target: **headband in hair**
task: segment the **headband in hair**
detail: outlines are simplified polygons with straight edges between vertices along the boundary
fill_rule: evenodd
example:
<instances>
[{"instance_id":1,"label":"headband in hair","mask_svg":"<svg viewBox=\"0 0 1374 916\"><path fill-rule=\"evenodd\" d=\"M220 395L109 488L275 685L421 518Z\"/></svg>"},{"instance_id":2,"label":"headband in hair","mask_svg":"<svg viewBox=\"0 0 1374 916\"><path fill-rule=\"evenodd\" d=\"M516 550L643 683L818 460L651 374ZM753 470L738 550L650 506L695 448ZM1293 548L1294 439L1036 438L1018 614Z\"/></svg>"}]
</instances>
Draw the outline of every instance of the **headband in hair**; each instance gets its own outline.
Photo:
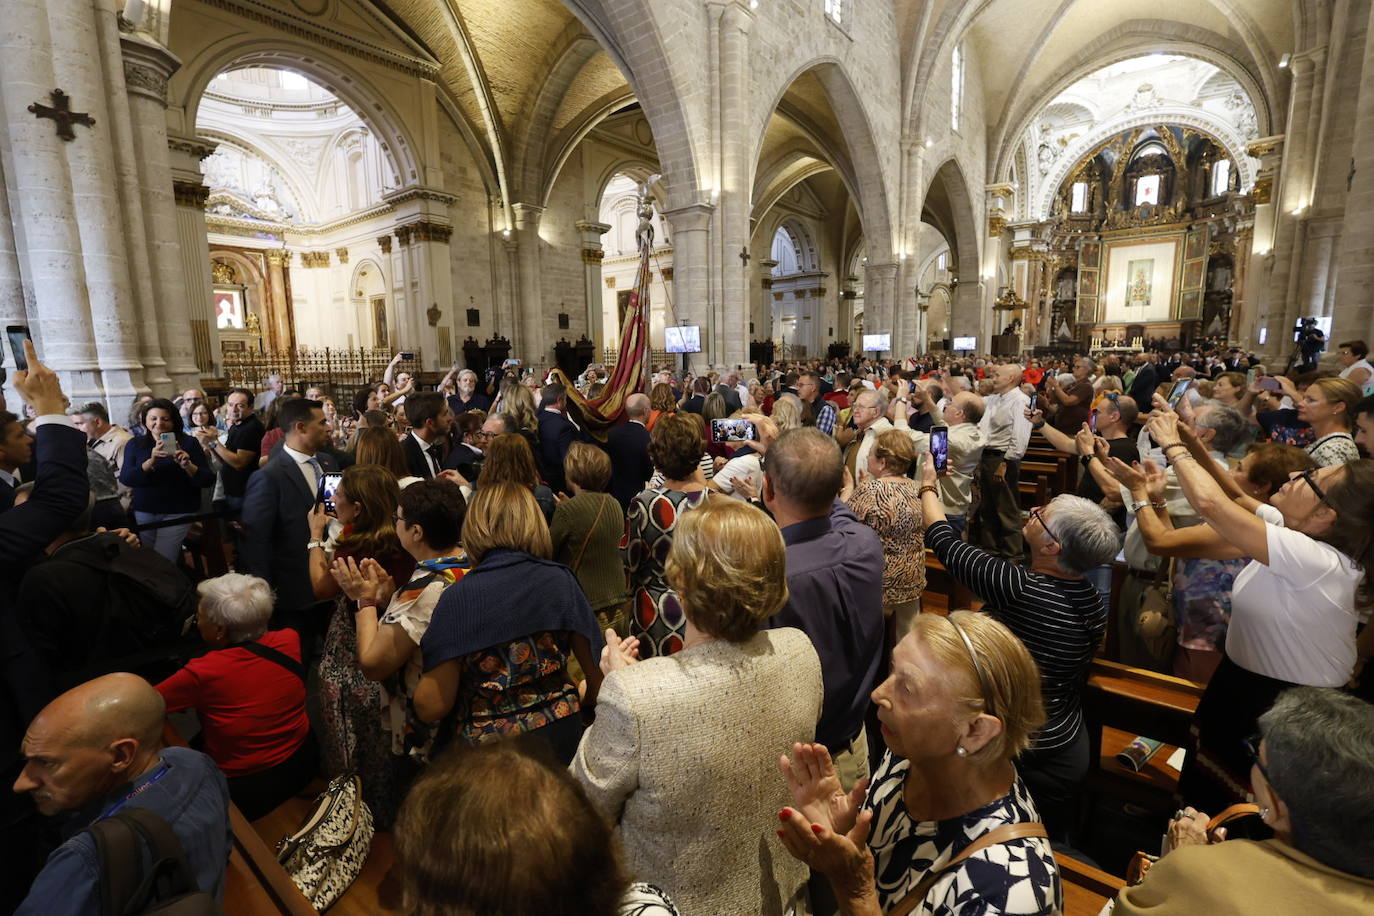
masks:
<instances>
[{"instance_id":1,"label":"headband in hair","mask_svg":"<svg viewBox=\"0 0 1374 916\"><path fill-rule=\"evenodd\" d=\"M946 620L953 626L966 648L975 670L979 685L983 695L986 713L992 715L992 692L971 640L964 630L951 617L946 616Z\"/></svg>"}]
</instances>

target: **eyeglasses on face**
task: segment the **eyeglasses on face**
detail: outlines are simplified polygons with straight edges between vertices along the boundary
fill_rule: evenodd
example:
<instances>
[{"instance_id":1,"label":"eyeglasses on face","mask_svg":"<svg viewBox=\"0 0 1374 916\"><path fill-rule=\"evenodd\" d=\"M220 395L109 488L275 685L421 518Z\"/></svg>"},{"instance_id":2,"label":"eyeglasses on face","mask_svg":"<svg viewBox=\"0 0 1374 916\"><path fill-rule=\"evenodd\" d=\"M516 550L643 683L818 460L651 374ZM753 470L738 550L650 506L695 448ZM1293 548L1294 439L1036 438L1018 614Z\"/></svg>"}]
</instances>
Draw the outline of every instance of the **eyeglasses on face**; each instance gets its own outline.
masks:
<instances>
[{"instance_id":1,"label":"eyeglasses on face","mask_svg":"<svg viewBox=\"0 0 1374 916\"><path fill-rule=\"evenodd\" d=\"M1301 471L1295 472L1297 477L1302 478L1322 503L1331 506L1323 489L1316 483L1314 478L1318 468L1311 468Z\"/></svg>"},{"instance_id":2,"label":"eyeglasses on face","mask_svg":"<svg viewBox=\"0 0 1374 916\"><path fill-rule=\"evenodd\" d=\"M1039 507L1029 510L1029 516L1038 523L1055 543L1062 543L1048 526L1044 520L1041 510Z\"/></svg>"},{"instance_id":3,"label":"eyeglasses on face","mask_svg":"<svg viewBox=\"0 0 1374 916\"><path fill-rule=\"evenodd\" d=\"M1244 745L1252 760L1253 765L1258 768L1263 776L1268 779L1267 769L1261 760L1260 753L1260 746L1263 739L1261 735L1255 734L1243 740Z\"/></svg>"}]
</instances>

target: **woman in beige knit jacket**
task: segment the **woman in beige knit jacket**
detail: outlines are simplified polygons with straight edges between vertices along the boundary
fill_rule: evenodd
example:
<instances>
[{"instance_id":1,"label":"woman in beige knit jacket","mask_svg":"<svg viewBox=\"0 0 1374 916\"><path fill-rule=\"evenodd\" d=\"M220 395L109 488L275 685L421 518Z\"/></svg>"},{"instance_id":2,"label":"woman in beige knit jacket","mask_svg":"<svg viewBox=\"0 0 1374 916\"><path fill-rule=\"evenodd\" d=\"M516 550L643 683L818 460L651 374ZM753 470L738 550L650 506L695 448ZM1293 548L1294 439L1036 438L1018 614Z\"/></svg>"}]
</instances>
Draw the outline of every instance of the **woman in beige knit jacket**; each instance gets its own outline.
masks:
<instances>
[{"instance_id":1,"label":"woman in beige knit jacket","mask_svg":"<svg viewBox=\"0 0 1374 916\"><path fill-rule=\"evenodd\" d=\"M812 741L823 697L819 658L806 635L792 627L760 631L758 626L786 602L785 549L778 527L754 506L733 500L710 500L680 520L667 565L668 581L681 597L687 622L684 647L672 655L637 661L637 640L620 640L609 630L601 667L607 673L597 705L596 720L585 734L571 769L594 803L618 828L626 863L633 877L664 889L684 914L783 914L803 899L807 870L787 853L776 835L777 812L789 798L774 776L777 758L796 741Z\"/></svg>"}]
</instances>

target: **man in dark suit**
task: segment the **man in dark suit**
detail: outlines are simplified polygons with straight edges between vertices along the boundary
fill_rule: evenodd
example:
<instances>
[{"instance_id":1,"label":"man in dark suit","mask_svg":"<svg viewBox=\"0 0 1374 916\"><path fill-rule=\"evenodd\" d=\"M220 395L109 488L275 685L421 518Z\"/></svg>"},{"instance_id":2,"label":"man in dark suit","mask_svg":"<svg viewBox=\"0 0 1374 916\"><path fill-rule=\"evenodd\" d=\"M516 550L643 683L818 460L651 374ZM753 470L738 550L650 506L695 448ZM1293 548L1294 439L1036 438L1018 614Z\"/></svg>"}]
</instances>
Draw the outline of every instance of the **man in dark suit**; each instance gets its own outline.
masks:
<instances>
[{"instance_id":1,"label":"man in dark suit","mask_svg":"<svg viewBox=\"0 0 1374 916\"><path fill-rule=\"evenodd\" d=\"M34 439L27 431L23 422L14 414L6 410L0 412L0 513L14 506L15 490L20 483L20 469L28 465L32 458Z\"/></svg>"},{"instance_id":2,"label":"man in dark suit","mask_svg":"<svg viewBox=\"0 0 1374 916\"><path fill-rule=\"evenodd\" d=\"M612 471L610 492L625 509L653 475L654 468L648 454L650 435L644 423L650 409L649 397L641 393L635 393L626 398L625 407L627 422L612 429L608 435L606 450L611 460Z\"/></svg>"},{"instance_id":3,"label":"man in dark suit","mask_svg":"<svg viewBox=\"0 0 1374 916\"><path fill-rule=\"evenodd\" d=\"M445 448L452 430L454 415L443 395L437 392L422 392L408 397L404 406L411 427L410 431L402 442L402 448L410 474L421 479L432 479L444 468Z\"/></svg>"},{"instance_id":4,"label":"man in dark suit","mask_svg":"<svg viewBox=\"0 0 1374 916\"><path fill-rule=\"evenodd\" d=\"M51 679L28 644L15 609L16 590L28 566L43 554L44 548L64 532L90 502L87 476L86 437L65 413L68 403L56 374L38 360L31 341L24 344L30 370L11 375L12 386L36 412L34 447L37 459L33 491L25 503L0 513L0 779L12 786L22 766L21 741L29 722L52 698ZM38 831L30 798L5 792L0 793L0 867L0 912L11 912L25 896L30 882L42 865L43 844L35 841Z\"/></svg>"},{"instance_id":5,"label":"man in dark suit","mask_svg":"<svg viewBox=\"0 0 1374 916\"><path fill-rule=\"evenodd\" d=\"M727 410L731 413L739 411L742 407L741 397L735 387L739 382L739 376L737 372L732 371L721 374L720 382L714 390L721 393L726 402Z\"/></svg>"},{"instance_id":6,"label":"man in dark suit","mask_svg":"<svg viewBox=\"0 0 1374 916\"><path fill-rule=\"evenodd\" d=\"M1158 371L1151 355L1144 353L1136 355L1136 373L1134 377L1128 394L1138 404L1150 404L1155 390L1159 383Z\"/></svg>"},{"instance_id":7,"label":"man in dark suit","mask_svg":"<svg viewBox=\"0 0 1374 916\"><path fill-rule=\"evenodd\" d=\"M248 480L241 518L246 535L238 549L238 570L266 579L278 596L274 622L300 630L303 637L316 628L308 626L308 612L317 602L310 581L308 551L324 547L318 542L311 542L308 516L318 501L319 485L324 473L338 470L333 458L321 451L331 435L320 402L297 397L281 405L277 422L285 432L282 450Z\"/></svg>"},{"instance_id":8,"label":"man in dark suit","mask_svg":"<svg viewBox=\"0 0 1374 916\"><path fill-rule=\"evenodd\" d=\"M453 443L445 459L443 467L447 470L455 470L470 483L476 480L485 456L484 451L485 442L491 441L481 433L485 421L482 413L471 412L457 415L454 422L455 428Z\"/></svg>"},{"instance_id":9,"label":"man in dark suit","mask_svg":"<svg viewBox=\"0 0 1374 916\"><path fill-rule=\"evenodd\" d=\"M566 416L567 406L566 388L555 382L544 386L541 392L541 408L538 415L539 451L538 457L542 475L549 486L555 493L565 491L564 459L571 444L580 438L579 428Z\"/></svg>"}]
</instances>

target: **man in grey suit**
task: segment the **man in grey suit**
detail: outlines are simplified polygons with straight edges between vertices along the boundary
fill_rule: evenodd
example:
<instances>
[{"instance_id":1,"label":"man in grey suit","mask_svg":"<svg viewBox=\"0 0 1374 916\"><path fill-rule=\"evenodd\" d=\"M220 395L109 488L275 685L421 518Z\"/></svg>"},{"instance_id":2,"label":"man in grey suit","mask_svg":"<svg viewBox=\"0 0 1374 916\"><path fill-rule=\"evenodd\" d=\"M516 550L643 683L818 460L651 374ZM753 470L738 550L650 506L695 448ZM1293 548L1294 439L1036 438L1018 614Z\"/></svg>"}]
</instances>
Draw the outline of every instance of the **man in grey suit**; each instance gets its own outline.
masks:
<instances>
[{"instance_id":1,"label":"man in grey suit","mask_svg":"<svg viewBox=\"0 0 1374 916\"><path fill-rule=\"evenodd\" d=\"M308 561L310 549L324 549L310 542L308 515L317 502L322 474L338 470L333 458L320 450L329 440L330 430L319 401L300 398L282 402L278 415L279 425L286 432L282 450L248 480L241 517L246 536L239 546L237 569L266 579L276 592L277 604L273 623L301 630L304 643L307 628L309 610L317 603L310 581Z\"/></svg>"},{"instance_id":2,"label":"man in grey suit","mask_svg":"<svg viewBox=\"0 0 1374 916\"><path fill-rule=\"evenodd\" d=\"M732 370L722 372L720 376L720 382L714 390L722 394L729 412L733 413L742 409L742 402L736 387L739 381L739 374Z\"/></svg>"}]
</instances>

